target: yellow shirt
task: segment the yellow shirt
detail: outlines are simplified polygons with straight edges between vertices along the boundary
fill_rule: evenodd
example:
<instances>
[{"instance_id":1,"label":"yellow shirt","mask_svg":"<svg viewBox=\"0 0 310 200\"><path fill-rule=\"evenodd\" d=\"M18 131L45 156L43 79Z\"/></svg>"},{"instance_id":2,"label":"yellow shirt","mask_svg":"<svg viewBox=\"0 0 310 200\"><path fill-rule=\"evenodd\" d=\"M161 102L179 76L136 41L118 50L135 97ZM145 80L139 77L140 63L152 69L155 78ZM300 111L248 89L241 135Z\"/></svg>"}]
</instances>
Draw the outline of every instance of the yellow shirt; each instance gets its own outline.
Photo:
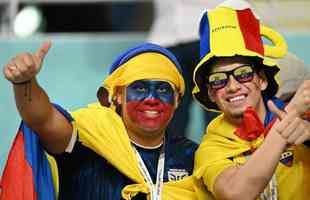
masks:
<instances>
[{"instance_id":1,"label":"yellow shirt","mask_svg":"<svg viewBox=\"0 0 310 200\"><path fill-rule=\"evenodd\" d=\"M201 178L210 191L214 194L214 184L216 177L228 167L235 166L245 163L247 159L243 154L250 151L252 147L256 148L260 146L264 139L262 136L251 142L243 140L234 134L236 127L224 120L223 113L210 123L201 144L196 153L195 162L194 176L200 180ZM310 183L310 148L303 145L289 147L282 155L281 158L285 159L293 158L291 165L290 167L288 163L284 164L284 160L278 164L276 171L276 178L278 195L278 199L283 200L304 200L309 199ZM264 165L267 163L257 163Z\"/></svg>"}]
</instances>

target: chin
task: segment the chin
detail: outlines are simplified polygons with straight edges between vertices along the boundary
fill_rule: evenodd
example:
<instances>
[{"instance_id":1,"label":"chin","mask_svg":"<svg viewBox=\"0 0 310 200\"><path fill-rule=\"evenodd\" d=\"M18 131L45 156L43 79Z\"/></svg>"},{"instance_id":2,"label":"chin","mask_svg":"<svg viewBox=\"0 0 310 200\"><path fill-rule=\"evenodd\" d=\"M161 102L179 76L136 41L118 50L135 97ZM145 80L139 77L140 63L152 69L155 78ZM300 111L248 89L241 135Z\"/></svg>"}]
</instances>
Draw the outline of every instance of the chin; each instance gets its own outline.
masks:
<instances>
[{"instance_id":1,"label":"chin","mask_svg":"<svg viewBox=\"0 0 310 200\"><path fill-rule=\"evenodd\" d=\"M241 108L240 109L236 109L229 112L228 115L231 117L229 118L236 119L240 119L241 118L242 120L245 109Z\"/></svg>"},{"instance_id":2,"label":"chin","mask_svg":"<svg viewBox=\"0 0 310 200\"><path fill-rule=\"evenodd\" d=\"M145 126L140 129L142 129L147 132L156 132L160 130L158 127L148 127L150 126L146 127Z\"/></svg>"},{"instance_id":3,"label":"chin","mask_svg":"<svg viewBox=\"0 0 310 200\"><path fill-rule=\"evenodd\" d=\"M239 119L239 118L243 118L243 112L235 112L237 113L233 113L231 114L232 118Z\"/></svg>"},{"instance_id":4,"label":"chin","mask_svg":"<svg viewBox=\"0 0 310 200\"><path fill-rule=\"evenodd\" d=\"M140 129L141 129L146 132L157 132L161 130L161 127L157 125L153 125L143 124L144 125L140 125Z\"/></svg>"}]
</instances>

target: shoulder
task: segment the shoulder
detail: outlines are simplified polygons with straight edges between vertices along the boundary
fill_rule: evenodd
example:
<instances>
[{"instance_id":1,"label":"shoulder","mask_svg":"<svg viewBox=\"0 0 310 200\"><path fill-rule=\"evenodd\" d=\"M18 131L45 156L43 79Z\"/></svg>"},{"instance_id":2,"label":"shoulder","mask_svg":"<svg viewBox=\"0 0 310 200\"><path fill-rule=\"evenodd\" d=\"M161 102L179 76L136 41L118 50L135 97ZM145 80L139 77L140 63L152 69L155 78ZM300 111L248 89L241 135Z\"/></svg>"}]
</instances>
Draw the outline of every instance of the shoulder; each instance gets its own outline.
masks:
<instances>
[{"instance_id":1,"label":"shoulder","mask_svg":"<svg viewBox=\"0 0 310 200\"><path fill-rule=\"evenodd\" d=\"M85 114L85 115L90 113L93 114L109 114L116 113L113 110L107 107L102 106L98 103L91 103L93 104L89 104L86 106L73 111L73 112L70 113L73 115L81 115Z\"/></svg>"},{"instance_id":2,"label":"shoulder","mask_svg":"<svg viewBox=\"0 0 310 200\"><path fill-rule=\"evenodd\" d=\"M167 138L168 146L169 144L170 148L183 151L196 151L197 147L198 149L198 144L195 142L183 136L171 136Z\"/></svg>"},{"instance_id":3,"label":"shoulder","mask_svg":"<svg viewBox=\"0 0 310 200\"><path fill-rule=\"evenodd\" d=\"M99 103L92 103L94 104L89 104L87 107L81 108L70 113L75 121L78 123L81 122L85 122L100 123L104 121L105 121L108 123L116 123L116 121L122 122L120 117L113 109L106 107L101 106Z\"/></svg>"}]
</instances>

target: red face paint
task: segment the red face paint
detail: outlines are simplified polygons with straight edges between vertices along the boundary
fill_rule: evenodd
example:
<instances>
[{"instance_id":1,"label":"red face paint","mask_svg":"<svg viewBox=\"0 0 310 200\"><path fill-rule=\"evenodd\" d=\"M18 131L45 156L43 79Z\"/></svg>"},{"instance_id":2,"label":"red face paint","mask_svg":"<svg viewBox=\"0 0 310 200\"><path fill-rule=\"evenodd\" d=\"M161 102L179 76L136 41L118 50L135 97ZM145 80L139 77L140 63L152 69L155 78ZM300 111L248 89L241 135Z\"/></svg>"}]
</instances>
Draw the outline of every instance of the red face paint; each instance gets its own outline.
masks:
<instances>
[{"instance_id":1,"label":"red face paint","mask_svg":"<svg viewBox=\"0 0 310 200\"><path fill-rule=\"evenodd\" d=\"M133 84L134 87L129 86L127 90L127 94L126 109L128 115L131 121L135 123L141 127L152 130L160 129L166 127L168 123L172 117L174 112L174 90L171 88L167 89L167 82L161 81L139 81L144 85L136 88L137 83ZM166 100L170 98L172 100ZM163 82L165 84L163 87Z\"/></svg>"},{"instance_id":2,"label":"red face paint","mask_svg":"<svg viewBox=\"0 0 310 200\"><path fill-rule=\"evenodd\" d=\"M153 129L157 129L166 126L173 114L174 110L174 106L168 103L164 103L160 101L157 99L146 99L142 101L133 101L127 102L126 108L128 113L128 115L133 122L137 123L146 128Z\"/></svg>"}]
</instances>

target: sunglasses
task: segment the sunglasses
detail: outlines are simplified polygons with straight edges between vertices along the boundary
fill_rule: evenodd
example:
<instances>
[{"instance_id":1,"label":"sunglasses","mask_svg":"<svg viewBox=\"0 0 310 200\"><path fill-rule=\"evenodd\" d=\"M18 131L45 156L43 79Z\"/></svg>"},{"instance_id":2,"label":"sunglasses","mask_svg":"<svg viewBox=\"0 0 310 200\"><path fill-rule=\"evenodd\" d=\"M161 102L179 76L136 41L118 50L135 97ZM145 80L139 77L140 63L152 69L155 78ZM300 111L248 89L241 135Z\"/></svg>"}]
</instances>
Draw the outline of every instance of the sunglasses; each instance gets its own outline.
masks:
<instances>
[{"instance_id":1,"label":"sunglasses","mask_svg":"<svg viewBox=\"0 0 310 200\"><path fill-rule=\"evenodd\" d=\"M225 87L227 84L229 80L229 76L232 75L233 75L234 79L238 81L239 83L243 83L248 82L253 80L254 75L255 71L254 70L254 66L250 64L246 64L241 66L240 66L232 70L228 71L215 72L208 75L207 78L207 84L213 89L217 90Z\"/></svg>"}]
</instances>

